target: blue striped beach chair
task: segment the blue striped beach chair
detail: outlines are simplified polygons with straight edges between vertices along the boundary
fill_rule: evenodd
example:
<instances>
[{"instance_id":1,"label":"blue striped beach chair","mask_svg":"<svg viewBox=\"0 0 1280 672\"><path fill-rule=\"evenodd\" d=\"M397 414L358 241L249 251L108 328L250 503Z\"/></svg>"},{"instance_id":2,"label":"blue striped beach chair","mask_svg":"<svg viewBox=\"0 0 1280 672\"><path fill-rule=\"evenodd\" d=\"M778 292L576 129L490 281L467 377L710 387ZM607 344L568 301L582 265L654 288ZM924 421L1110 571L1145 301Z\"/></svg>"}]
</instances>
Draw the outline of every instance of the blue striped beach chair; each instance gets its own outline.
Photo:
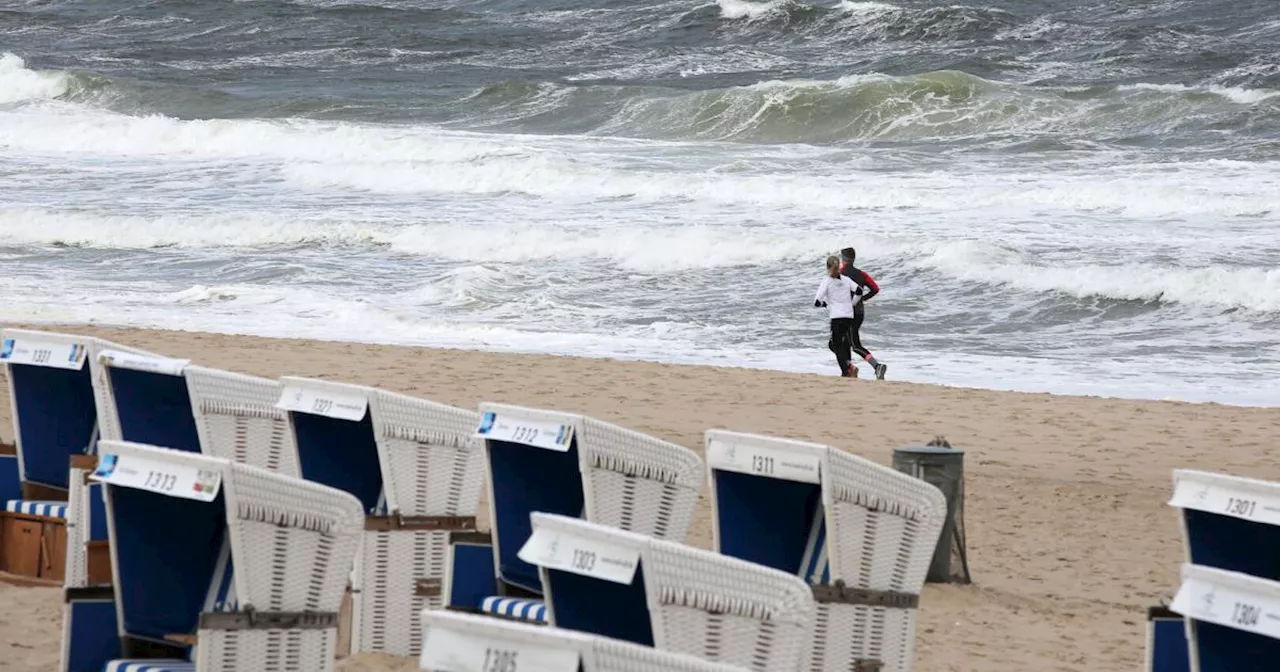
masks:
<instances>
[{"instance_id":1,"label":"blue striped beach chair","mask_svg":"<svg viewBox=\"0 0 1280 672\"><path fill-rule=\"evenodd\" d=\"M98 401L101 439L125 440L221 457L296 476L297 470L283 413L274 407L278 392L278 382L189 364L186 360L168 358L110 344L100 344L90 362L99 373L94 377L94 391ZM81 562L68 551L67 568L68 607L64 619L63 672L79 669L77 659L99 659L102 646L91 634L115 630L113 610L103 606L102 591L92 589L102 572L91 562ZM70 518L79 522L77 531L84 545L93 551L92 561L103 555L109 558L101 484L90 482L81 494L73 490L69 498ZM81 482L97 466L94 458L82 465L73 464L72 481Z\"/></svg>"},{"instance_id":2,"label":"blue striped beach chair","mask_svg":"<svg viewBox=\"0 0 1280 672\"><path fill-rule=\"evenodd\" d=\"M290 476L298 476L300 472L285 411L276 408L281 389L279 381L195 365L187 360L105 349L98 356L105 373L103 386L113 414L111 431L104 433L103 438L158 446L224 458Z\"/></svg>"},{"instance_id":3,"label":"blue striped beach chair","mask_svg":"<svg viewBox=\"0 0 1280 672\"><path fill-rule=\"evenodd\" d=\"M450 547L445 592L449 608L532 622L547 622L538 569L518 555L531 533L530 513L543 512L577 517L662 538L684 540L697 500L703 462L687 448L595 419L575 414L485 402L480 405L480 422L474 433L483 442L489 500L490 532L454 534Z\"/></svg>"},{"instance_id":4,"label":"blue striped beach chair","mask_svg":"<svg viewBox=\"0 0 1280 672\"><path fill-rule=\"evenodd\" d=\"M475 412L369 387L303 378L283 377L276 407L286 415L301 477L351 493L360 501L366 516L361 550L351 580L351 653L376 652L405 656L417 654L421 643L420 611L442 606L441 588L450 533L457 531L475 531L483 468L479 443L472 435L478 418Z\"/></svg>"},{"instance_id":5,"label":"blue striped beach chair","mask_svg":"<svg viewBox=\"0 0 1280 672\"><path fill-rule=\"evenodd\" d=\"M809 587L793 574L675 542L565 516L537 513L531 515L533 533L518 555L525 561L537 566L545 592L549 625L762 671L799 669L809 644L815 616L815 604Z\"/></svg>"},{"instance_id":6,"label":"blue striped beach chair","mask_svg":"<svg viewBox=\"0 0 1280 672\"><path fill-rule=\"evenodd\" d=\"M39 522L64 526L69 542L76 540L78 522L69 507L70 489L84 487L83 482L71 479L71 459L93 454L102 429L103 401L100 392L102 372L95 359L97 352L109 348L138 352L100 339L53 332L7 329L0 333L0 362L4 366L9 388L16 452L13 458L2 456L11 475L14 461L20 486L15 494L12 477L0 476L7 484L0 510ZM43 557L40 572L61 581L64 576L74 581L84 572L84 546L68 542L66 557Z\"/></svg>"},{"instance_id":7,"label":"blue striped beach chair","mask_svg":"<svg viewBox=\"0 0 1280 672\"><path fill-rule=\"evenodd\" d=\"M104 484L113 569L113 596L121 653L93 669L127 669L136 664L167 671L256 670L266 672L303 669L325 672L333 669L337 636L337 612L357 551L363 519L359 502L349 494L328 487L219 458L153 446L103 440L100 463L90 478Z\"/></svg>"},{"instance_id":8,"label":"blue striped beach chair","mask_svg":"<svg viewBox=\"0 0 1280 672\"><path fill-rule=\"evenodd\" d=\"M718 552L796 575L809 585L818 606L805 670L909 672L913 660L917 603L947 512L945 497L934 485L825 445L721 430L708 430L705 439L712 502L714 547Z\"/></svg>"}]
</instances>

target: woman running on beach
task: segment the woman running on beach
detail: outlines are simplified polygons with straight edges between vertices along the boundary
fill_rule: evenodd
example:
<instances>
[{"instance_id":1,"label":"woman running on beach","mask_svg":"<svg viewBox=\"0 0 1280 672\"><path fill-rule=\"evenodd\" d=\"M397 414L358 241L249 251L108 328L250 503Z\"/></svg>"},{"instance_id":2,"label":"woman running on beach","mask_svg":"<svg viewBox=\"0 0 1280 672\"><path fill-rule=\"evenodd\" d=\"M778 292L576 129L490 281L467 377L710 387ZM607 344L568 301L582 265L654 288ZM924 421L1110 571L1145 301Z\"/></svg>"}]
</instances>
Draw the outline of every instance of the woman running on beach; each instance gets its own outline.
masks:
<instances>
[{"instance_id":1,"label":"woman running on beach","mask_svg":"<svg viewBox=\"0 0 1280 672\"><path fill-rule=\"evenodd\" d=\"M878 285L871 276L853 265L856 255L856 250L850 246L841 250L842 259L840 273L851 280L857 286L850 331L850 340L852 352L861 357L873 367L877 379L883 380L888 366L881 363L862 344L860 338L860 330L864 317L864 303L876 295L879 291ZM857 377L855 365L852 377Z\"/></svg>"},{"instance_id":2,"label":"woman running on beach","mask_svg":"<svg viewBox=\"0 0 1280 672\"><path fill-rule=\"evenodd\" d=\"M827 307L829 312L831 333L829 347L835 355L842 377L856 377L856 368L852 365L851 346L852 327L854 320L854 304L862 298L854 294L857 285L848 277L841 274L840 258L836 256L829 256L826 261L826 275L819 286L814 303L815 307Z\"/></svg>"}]
</instances>

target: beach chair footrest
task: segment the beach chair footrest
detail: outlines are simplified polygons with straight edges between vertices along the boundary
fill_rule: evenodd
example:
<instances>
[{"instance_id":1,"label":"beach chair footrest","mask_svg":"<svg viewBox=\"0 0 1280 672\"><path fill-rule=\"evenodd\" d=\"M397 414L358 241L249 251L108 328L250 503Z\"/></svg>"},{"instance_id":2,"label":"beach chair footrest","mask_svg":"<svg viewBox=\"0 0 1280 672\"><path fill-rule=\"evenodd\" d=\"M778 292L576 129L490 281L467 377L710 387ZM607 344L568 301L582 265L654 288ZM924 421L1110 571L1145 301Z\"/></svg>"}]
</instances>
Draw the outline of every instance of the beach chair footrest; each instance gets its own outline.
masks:
<instances>
[{"instance_id":1,"label":"beach chair footrest","mask_svg":"<svg viewBox=\"0 0 1280 672\"><path fill-rule=\"evenodd\" d=\"M492 545L492 532L466 531L454 531L450 533L448 541L451 544L467 544Z\"/></svg>"},{"instance_id":2,"label":"beach chair footrest","mask_svg":"<svg viewBox=\"0 0 1280 672\"><path fill-rule=\"evenodd\" d=\"M69 603L73 601L108 600L113 602L115 598L114 589L110 586L89 586L87 587L69 587L64 589L64 602Z\"/></svg>"},{"instance_id":3,"label":"beach chair footrest","mask_svg":"<svg viewBox=\"0 0 1280 672\"><path fill-rule=\"evenodd\" d=\"M546 604L539 600L521 599L495 596L485 598L481 605L481 612L516 620L541 623L546 623Z\"/></svg>"},{"instance_id":4,"label":"beach chair footrest","mask_svg":"<svg viewBox=\"0 0 1280 672\"><path fill-rule=\"evenodd\" d=\"M200 615L199 630L222 630L226 631L245 630L308 630L336 628L338 623L338 612L284 612L247 611L243 612L205 612Z\"/></svg>"},{"instance_id":5,"label":"beach chair footrest","mask_svg":"<svg viewBox=\"0 0 1280 672\"><path fill-rule=\"evenodd\" d=\"M365 520L364 529L376 531L414 531L445 530L472 531L476 530L476 518L472 516L368 516Z\"/></svg>"},{"instance_id":6,"label":"beach chair footrest","mask_svg":"<svg viewBox=\"0 0 1280 672\"><path fill-rule=\"evenodd\" d=\"M833 585L815 585L811 586L815 601L821 603L831 603L906 609L914 609L918 607L919 596L914 594L886 591L851 588L845 585L843 581L838 581Z\"/></svg>"},{"instance_id":7,"label":"beach chair footrest","mask_svg":"<svg viewBox=\"0 0 1280 672\"><path fill-rule=\"evenodd\" d=\"M109 661L103 669L103 672L196 672L196 664L190 661L175 659L126 659Z\"/></svg>"}]
</instances>

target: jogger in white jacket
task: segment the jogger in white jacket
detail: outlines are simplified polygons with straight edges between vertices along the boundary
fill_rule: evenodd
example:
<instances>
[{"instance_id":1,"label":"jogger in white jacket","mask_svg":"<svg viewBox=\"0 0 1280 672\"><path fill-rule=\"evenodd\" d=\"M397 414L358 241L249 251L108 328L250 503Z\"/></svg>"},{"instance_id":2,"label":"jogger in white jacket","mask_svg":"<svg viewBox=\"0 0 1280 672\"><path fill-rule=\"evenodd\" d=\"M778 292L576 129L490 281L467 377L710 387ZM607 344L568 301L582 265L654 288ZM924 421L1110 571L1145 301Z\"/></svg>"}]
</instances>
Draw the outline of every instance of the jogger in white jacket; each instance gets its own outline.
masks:
<instances>
[{"instance_id":1,"label":"jogger in white jacket","mask_svg":"<svg viewBox=\"0 0 1280 672\"><path fill-rule=\"evenodd\" d=\"M852 366L851 339L855 303L861 300L860 296L855 295L856 284L848 277L841 274L839 256L830 256L826 261L827 276L822 280L815 297L814 307L828 307L831 326L831 335L829 347L835 355L842 377L856 377L857 369Z\"/></svg>"}]
</instances>

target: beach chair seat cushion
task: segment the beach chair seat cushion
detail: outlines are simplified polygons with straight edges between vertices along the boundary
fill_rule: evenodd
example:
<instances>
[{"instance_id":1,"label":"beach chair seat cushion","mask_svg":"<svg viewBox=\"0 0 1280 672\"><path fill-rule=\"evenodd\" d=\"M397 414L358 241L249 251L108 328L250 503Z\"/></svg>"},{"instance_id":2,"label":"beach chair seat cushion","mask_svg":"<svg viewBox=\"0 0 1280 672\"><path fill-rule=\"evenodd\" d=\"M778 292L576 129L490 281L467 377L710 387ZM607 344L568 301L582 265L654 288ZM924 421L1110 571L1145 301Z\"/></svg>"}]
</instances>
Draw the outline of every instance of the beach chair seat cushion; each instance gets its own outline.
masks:
<instances>
[{"instance_id":1,"label":"beach chair seat cushion","mask_svg":"<svg viewBox=\"0 0 1280 672\"><path fill-rule=\"evenodd\" d=\"M173 659L128 659L111 661L104 667L103 672L196 672L196 663L188 661Z\"/></svg>"},{"instance_id":2,"label":"beach chair seat cushion","mask_svg":"<svg viewBox=\"0 0 1280 672\"><path fill-rule=\"evenodd\" d=\"M67 502L27 500L16 499L7 501L5 507L6 512L49 517L53 518L66 519Z\"/></svg>"},{"instance_id":3,"label":"beach chair seat cushion","mask_svg":"<svg viewBox=\"0 0 1280 672\"><path fill-rule=\"evenodd\" d=\"M547 622L546 615L546 606L544 602L537 600L500 597L486 597L480 606L483 612L523 620L543 623Z\"/></svg>"}]
</instances>

